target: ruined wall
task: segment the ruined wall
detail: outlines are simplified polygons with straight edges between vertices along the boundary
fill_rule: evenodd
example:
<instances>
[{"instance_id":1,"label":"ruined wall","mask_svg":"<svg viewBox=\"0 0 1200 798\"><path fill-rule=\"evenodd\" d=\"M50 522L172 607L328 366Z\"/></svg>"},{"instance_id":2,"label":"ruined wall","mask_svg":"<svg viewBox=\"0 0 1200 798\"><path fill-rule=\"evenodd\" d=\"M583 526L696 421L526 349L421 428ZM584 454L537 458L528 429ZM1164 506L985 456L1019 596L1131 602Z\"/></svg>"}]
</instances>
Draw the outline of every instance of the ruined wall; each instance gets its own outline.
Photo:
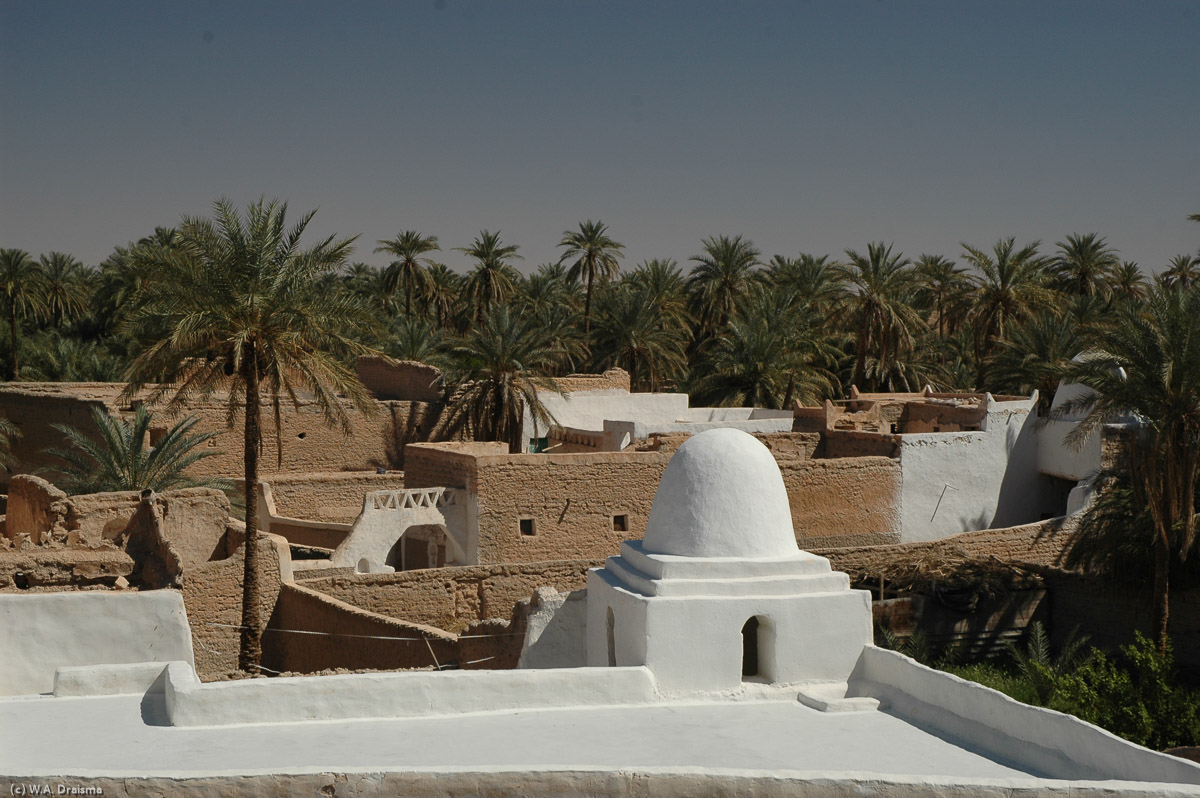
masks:
<instances>
[{"instance_id":1,"label":"ruined wall","mask_svg":"<svg viewBox=\"0 0 1200 798\"><path fill-rule=\"evenodd\" d=\"M442 398L441 369L419 362L394 360L390 358L374 356L359 356L356 362L356 372L359 380L374 397L383 400L430 402L440 402Z\"/></svg>"},{"instance_id":2,"label":"ruined wall","mask_svg":"<svg viewBox=\"0 0 1200 798\"><path fill-rule=\"evenodd\" d=\"M556 378L555 381L559 389L565 392L589 391L598 390L618 390L631 391L630 375L621 368L611 368L600 374L574 374Z\"/></svg>"},{"instance_id":3,"label":"ruined wall","mask_svg":"<svg viewBox=\"0 0 1200 798\"><path fill-rule=\"evenodd\" d=\"M405 488L404 472L394 471L380 475L370 471L349 471L291 475L276 475L268 480L277 516L340 523L351 523L362 510L363 497L369 492L379 490L401 490Z\"/></svg>"},{"instance_id":4,"label":"ruined wall","mask_svg":"<svg viewBox=\"0 0 1200 798\"><path fill-rule=\"evenodd\" d=\"M21 474L12 477L9 485L7 511L4 533L7 538L14 539L21 535L27 535L32 543L40 545L54 526L65 523L67 494L38 476Z\"/></svg>"},{"instance_id":5,"label":"ruined wall","mask_svg":"<svg viewBox=\"0 0 1200 798\"><path fill-rule=\"evenodd\" d=\"M299 584L285 584L282 588L263 639L263 666L274 670L307 673L333 668L358 669L392 669L435 667L458 659L456 638L439 629L386 617L348 604ZM287 630L316 632L320 634L296 634Z\"/></svg>"},{"instance_id":6,"label":"ruined wall","mask_svg":"<svg viewBox=\"0 0 1200 798\"><path fill-rule=\"evenodd\" d=\"M867 546L811 549L813 552L829 558L834 568L854 574L869 568L870 563L891 557L919 554L937 560L940 551L957 556L965 555L978 559L995 559L1008 563L1029 565L1041 569L1059 568L1063 550L1071 541L1075 526L1071 519L1050 519L1045 521L1007 528L967 532L933 541L906 543L883 546Z\"/></svg>"},{"instance_id":7,"label":"ruined wall","mask_svg":"<svg viewBox=\"0 0 1200 798\"><path fill-rule=\"evenodd\" d=\"M896 533L901 482L900 466L896 460L884 457L865 457L834 459L790 459L776 455L788 495L795 535L801 548L892 543L898 540Z\"/></svg>"},{"instance_id":8,"label":"ruined wall","mask_svg":"<svg viewBox=\"0 0 1200 798\"><path fill-rule=\"evenodd\" d=\"M237 670L240 633L236 627L241 623L242 590L244 571L244 549L239 549L232 557L195 566L184 573L182 590L193 640L197 672L201 679L208 681ZM261 589L260 617L264 628L273 615L284 575L290 578L290 558L286 544L270 536L260 535L258 543L259 584Z\"/></svg>"},{"instance_id":9,"label":"ruined wall","mask_svg":"<svg viewBox=\"0 0 1200 798\"><path fill-rule=\"evenodd\" d=\"M17 592L43 592L82 589L104 589L113 587L119 579L130 575L134 567L134 561L125 552L113 547L73 549L67 548L54 548L48 549L27 544L25 548L18 550L0 549L0 593ZM29 586L24 588L17 586L19 573L21 583Z\"/></svg>"},{"instance_id":10,"label":"ruined wall","mask_svg":"<svg viewBox=\"0 0 1200 798\"><path fill-rule=\"evenodd\" d=\"M299 408L284 400L281 407L283 466L277 467L277 443L268 403L264 411L264 452L260 462L261 474L359 470L378 468L402 469L405 447L409 442L437 439L442 408L439 402L401 401L376 401L376 413L366 417L345 402L354 429L345 436L340 428L328 428L320 409L311 401L302 401ZM63 444L63 436L50 426L56 423L91 429L91 407L128 417L133 407L117 400L124 384L57 383L53 384L12 384L0 389L0 415L16 423L22 435L13 448L20 472L53 466L56 461L43 453L44 448ZM227 413L225 399L219 395L206 400L195 400L179 416L171 417L161 410L155 416L152 439L184 416L195 415L199 420L193 432L217 432L206 444L214 456L203 459L190 469L196 475L237 476L243 470L241 415L237 415L231 428L226 422ZM0 484L7 484L10 476L0 468ZM57 475L51 470L48 475L51 480Z\"/></svg>"},{"instance_id":11,"label":"ruined wall","mask_svg":"<svg viewBox=\"0 0 1200 798\"><path fill-rule=\"evenodd\" d=\"M368 574L303 580L303 585L340 601L380 615L461 633L472 623L489 619L509 619L518 600L527 599L538 586L553 586L561 592L585 588L588 569L602 566L602 560L544 562L502 565L454 567L401 572L393 574Z\"/></svg>"},{"instance_id":12,"label":"ruined wall","mask_svg":"<svg viewBox=\"0 0 1200 798\"><path fill-rule=\"evenodd\" d=\"M264 410L264 445L259 467L264 478L273 473L296 473L361 470L378 468L399 469L403 467L404 447L410 441L429 440L440 413L440 406L417 402L386 401L376 403L376 413L366 417L345 403L352 422L352 433L346 436L340 428L327 426L320 408L311 402L296 407L285 401L282 406L281 423L283 447L283 466L277 467L277 441L269 411ZM232 428L226 425L226 408L223 402L197 403L189 406L186 413L200 418L194 431L219 433L206 444L217 455L202 460L193 467L193 473L235 476L243 471L242 423L239 413ZM172 422L164 418L164 427Z\"/></svg>"},{"instance_id":13,"label":"ruined wall","mask_svg":"<svg viewBox=\"0 0 1200 798\"><path fill-rule=\"evenodd\" d=\"M51 424L62 424L88 429L92 427L92 407L105 409L107 400L114 400L121 387L107 384L64 384L10 383L0 388L0 416L9 419L17 426L21 436L12 445L12 455L17 461L11 473L28 473L51 467L60 461L44 453L44 448L65 446L64 435L53 428ZM10 472L0 467L0 485L7 485L12 477ZM57 474L49 470L45 475L52 481Z\"/></svg>"}]
</instances>

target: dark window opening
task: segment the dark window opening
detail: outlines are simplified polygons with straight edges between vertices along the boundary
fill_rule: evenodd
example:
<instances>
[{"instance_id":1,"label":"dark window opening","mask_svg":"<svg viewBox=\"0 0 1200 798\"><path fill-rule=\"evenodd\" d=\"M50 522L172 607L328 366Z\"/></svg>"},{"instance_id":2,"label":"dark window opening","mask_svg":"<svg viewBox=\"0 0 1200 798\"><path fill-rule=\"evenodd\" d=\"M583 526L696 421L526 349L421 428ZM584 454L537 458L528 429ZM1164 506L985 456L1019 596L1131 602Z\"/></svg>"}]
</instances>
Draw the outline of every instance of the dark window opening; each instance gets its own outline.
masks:
<instances>
[{"instance_id":1,"label":"dark window opening","mask_svg":"<svg viewBox=\"0 0 1200 798\"><path fill-rule=\"evenodd\" d=\"M759 676L759 652L758 639L759 621L757 617L752 617L747 621L742 630L743 648L742 677Z\"/></svg>"},{"instance_id":2,"label":"dark window opening","mask_svg":"<svg viewBox=\"0 0 1200 798\"><path fill-rule=\"evenodd\" d=\"M619 515L614 515L612 518L612 525L613 531L622 532L628 532L628 516L624 514Z\"/></svg>"},{"instance_id":3,"label":"dark window opening","mask_svg":"<svg viewBox=\"0 0 1200 798\"><path fill-rule=\"evenodd\" d=\"M520 534L524 536L535 536L535 526L534 519L530 518L523 518L519 520Z\"/></svg>"},{"instance_id":4,"label":"dark window opening","mask_svg":"<svg viewBox=\"0 0 1200 798\"><path fill-rule=\"evenodd\" d=\"M300 432L302 433L298 433L297 438L302 440L306 438L306 433L304 432Z\"/></svg>"}]
</instances>

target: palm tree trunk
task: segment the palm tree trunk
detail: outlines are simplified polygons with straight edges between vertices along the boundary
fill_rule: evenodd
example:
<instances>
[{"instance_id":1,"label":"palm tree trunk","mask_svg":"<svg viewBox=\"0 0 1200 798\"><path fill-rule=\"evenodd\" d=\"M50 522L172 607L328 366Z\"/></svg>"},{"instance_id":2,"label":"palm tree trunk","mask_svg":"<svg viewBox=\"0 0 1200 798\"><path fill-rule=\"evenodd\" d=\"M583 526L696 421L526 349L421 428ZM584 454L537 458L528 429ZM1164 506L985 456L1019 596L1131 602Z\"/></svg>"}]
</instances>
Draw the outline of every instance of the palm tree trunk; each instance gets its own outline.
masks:
<instances>
[{"instance_id":1,"label":"palm tree trunk","mask_svg":"<svg viewBox=\"0 0 1200 798\"><path fill-rule=\"evenodd\" d=\"M1154 556L1154 565L1153 602L1151 626L1158 652L1165 654L1167 645L1168 636L1167 632L1169 616L1169 586L1170 550L1159 536L1156 540Z\"/></svg>"},{"instance_id":2,"label":"palm tree trunk","mask_svg":"<svg viewBox=\"0 0 1200 798\"><path fill-rule=\"evenodd\" d=\"M16 307L16 301L12 298L10 308L10 340L12 351L10 380L15 382L18 378L19 371L18 344L18 331Z\"/></svg>"},{"instance_id":3,"label":"palm tree trunk","mask_svg":"<svg viewBox=\"0 0 1200 798\"><path fill-rule=\"evenodd\" d=\"M855 372L852 378L852 383L861 389L867 387L861 382L865 371L866 349L868 344L867 337L867 323L865 317L860 324L858 334Z\"/></svg>"},{"instance_id":4,"label":"palm tree trunk","mask_svg":"<svg viewBox=\"0 0 1200 798\"><path fill-rule=\"evenodd\" d=\"M594 274L589 271L585 301L585 337L590 337L590 311L592 299L593 283Z\"/></svg>"},{"instance_id":5,"label":"palm tree trunk","mask_svg":"<svg viewBox=\"0 0 1200 798\"><path fill-rule=\"evenodd\" d=\"M244 428L244 470L246 521L246 543L245 547L241 631L239 657L239 669L245 671L257 671L261 656L260 586L258 582L257 557L257 515L259 488L258 475L258 458L261 442L259 378L255 348L250 342L243 346L242 370L246 393Z\"/></svg>"}]
</instances>

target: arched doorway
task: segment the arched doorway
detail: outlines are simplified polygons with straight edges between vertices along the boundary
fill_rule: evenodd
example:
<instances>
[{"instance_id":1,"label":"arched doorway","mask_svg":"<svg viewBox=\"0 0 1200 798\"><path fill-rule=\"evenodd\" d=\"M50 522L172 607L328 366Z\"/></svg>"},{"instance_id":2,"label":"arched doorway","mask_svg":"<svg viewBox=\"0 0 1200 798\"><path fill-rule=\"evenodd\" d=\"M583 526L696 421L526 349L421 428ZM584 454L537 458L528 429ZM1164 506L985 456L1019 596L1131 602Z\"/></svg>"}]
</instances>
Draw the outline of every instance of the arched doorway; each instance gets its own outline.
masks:
<instances>
[{"instance_id":1,"label":"arched doorway","mask_svg":"<svg viewBox=\"0 0 1200 798\"><path fill-rule=\"evenodd\" d=\"M742 681L773 681L775 669L774 656L774 626L766 616L756 615L747 620L741 630L742 642Z\"/></svg>"},{"instance_id":2,"label":"arched doorway","mask_svg":"<svg viewBox=\"0 0 1200 798\"><path fill-rule=\"evenodd\" d=\"M386 554L385 563L397 571L444 567L446 560L446 531L444 526L439 524L413 525L405 529L401 536Z\"/></svg>"}]
</instances>

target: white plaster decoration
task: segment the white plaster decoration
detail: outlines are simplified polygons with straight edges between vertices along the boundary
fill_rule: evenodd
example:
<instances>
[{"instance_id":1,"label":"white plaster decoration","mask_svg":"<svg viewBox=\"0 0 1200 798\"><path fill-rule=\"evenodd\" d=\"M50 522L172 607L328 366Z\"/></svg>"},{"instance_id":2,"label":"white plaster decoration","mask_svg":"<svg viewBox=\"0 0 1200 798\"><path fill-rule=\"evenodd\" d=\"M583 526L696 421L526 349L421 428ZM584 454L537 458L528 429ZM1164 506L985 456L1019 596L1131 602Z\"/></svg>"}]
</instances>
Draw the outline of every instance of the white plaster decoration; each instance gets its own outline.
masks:
<instances>
[{"instance_id":1,"label":"white plaster decoration","mask_svg":"<svg viewBox=\"0 0 1200 798\"><path fill-rule=\"evenodd\" d=\"M347 537L330 556L331 567L354 567L358 573L385 573L396 568L387 562L388 555L399 543L408 529L420 526L440 526L446 530L446 565L474 564L468 546L466 523L467 507L460 499L460 490L452 488L437 487L421 489L371 491L364 495L362 512L354 522Z\"/></svg>"}]
</instances>

